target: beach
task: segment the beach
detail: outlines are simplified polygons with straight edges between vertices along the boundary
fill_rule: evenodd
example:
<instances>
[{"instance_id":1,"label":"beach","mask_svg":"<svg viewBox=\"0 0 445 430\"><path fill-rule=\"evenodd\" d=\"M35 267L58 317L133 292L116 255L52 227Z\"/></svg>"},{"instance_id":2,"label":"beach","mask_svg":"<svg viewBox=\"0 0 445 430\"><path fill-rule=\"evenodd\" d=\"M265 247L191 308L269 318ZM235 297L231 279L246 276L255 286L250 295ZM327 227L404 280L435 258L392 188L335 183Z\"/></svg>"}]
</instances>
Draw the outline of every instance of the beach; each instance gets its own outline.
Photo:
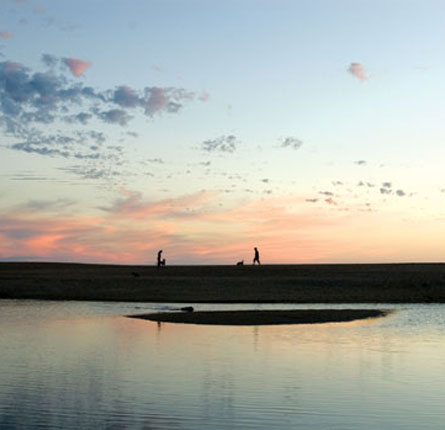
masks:
<instances>
[{"instance_id":1,"label":"beach","mask_svg":"<svg viewBox=\"0 0 445 430\"><path fill-rule=\"evenodd\" d=\"M93 264L4 262L0 264L0 299L27 299L105 301L201 303L445 303L445 264L436 263L400 264L358 264L227 266L169 266L158 268L154 266L103 265Z\"/></svg>"}]
</instances>

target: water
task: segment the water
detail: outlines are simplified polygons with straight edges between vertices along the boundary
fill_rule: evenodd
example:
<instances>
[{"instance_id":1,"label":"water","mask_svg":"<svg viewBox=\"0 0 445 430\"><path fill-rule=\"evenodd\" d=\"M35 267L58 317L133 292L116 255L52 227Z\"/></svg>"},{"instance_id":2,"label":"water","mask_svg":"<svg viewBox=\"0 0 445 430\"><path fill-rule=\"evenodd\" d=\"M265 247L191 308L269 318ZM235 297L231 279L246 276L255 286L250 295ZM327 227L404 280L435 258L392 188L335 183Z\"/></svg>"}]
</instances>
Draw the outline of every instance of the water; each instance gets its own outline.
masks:
<instances>
[{"instance_id":1,"label":"water","mask_svg":"<svg viewBox=\"0 0 445 430\"><path fill-rule=\"evenodd\" d=\"M386 318L359 322L312 325L240 327L161 324L128 318L123 315L171 308L175 305L120 303L0 301L0 426L1 430L34 428L93 429L328 429L443 429L445 386L445 305L383 305L375 306L396 311ZM278 308L284 306L224 306L196 305L197 309ZM285 307L288 308L328 307L322 305Z\"/></svg>"}]
</instances>

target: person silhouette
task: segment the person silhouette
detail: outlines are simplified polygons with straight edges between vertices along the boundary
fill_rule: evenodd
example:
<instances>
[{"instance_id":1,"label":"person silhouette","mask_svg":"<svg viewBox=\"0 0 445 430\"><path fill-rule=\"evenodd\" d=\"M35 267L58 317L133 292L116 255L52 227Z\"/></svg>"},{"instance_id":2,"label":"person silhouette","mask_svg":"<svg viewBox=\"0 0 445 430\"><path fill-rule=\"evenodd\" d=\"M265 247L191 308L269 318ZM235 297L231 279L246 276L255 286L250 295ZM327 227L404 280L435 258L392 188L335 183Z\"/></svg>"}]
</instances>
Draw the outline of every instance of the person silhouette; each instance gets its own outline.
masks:
<instances>
[{"instance_id":1,"label":"person silhouette","mask_svg":"<svg viewBox=\"0 0 445 430\"><path fill-rule=\"evenodd\" d=\"M253 264L258 263L260 265L261 265L259 256L259 252L257 248L255 246L254 251L254 255Z\"/></svg>"},{"instance_id":2,"label":"person silhouette","mask_svg":"<svg viewBox=\"0 0 445 430\"><path fill-rule=\"evenodd\" d=\"M163 265L162 254L163 251L161 250L159 250L157 256L157 267L161 267L159 266Z\"/></svg>"}]
</instances>

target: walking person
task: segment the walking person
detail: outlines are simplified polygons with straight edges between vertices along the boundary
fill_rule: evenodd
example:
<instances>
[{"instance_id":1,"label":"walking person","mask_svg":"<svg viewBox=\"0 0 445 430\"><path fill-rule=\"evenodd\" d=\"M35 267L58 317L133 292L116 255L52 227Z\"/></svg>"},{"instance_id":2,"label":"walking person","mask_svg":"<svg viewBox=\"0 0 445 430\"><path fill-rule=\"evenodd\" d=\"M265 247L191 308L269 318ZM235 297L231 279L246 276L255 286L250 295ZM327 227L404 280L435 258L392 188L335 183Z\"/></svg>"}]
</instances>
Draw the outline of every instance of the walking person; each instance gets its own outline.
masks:
<instances>
[{"instance_id":1,"label":"walking person","mask_svg":"<svg viewBox=\"0 0 445 430\"><path fill-rule=\"evenodd\" d=\"M164 251L160 250L159 249L157 256L157 267L160 267L161 265L165 265L165 260L162 259L162 252Z\"/></svg>"},{"instance_id":2,"label":"walking person","mask_svg":"<svg viewBox=\"0 0 445 430\"><path fill-rule=\"evenodd\" d=\"M257 248L255 246L254 251L254 255L253 264L254 266L257 262L259 266L260 265L261 265L259 256L259 252Z\"/></svg>"}]
</instances>

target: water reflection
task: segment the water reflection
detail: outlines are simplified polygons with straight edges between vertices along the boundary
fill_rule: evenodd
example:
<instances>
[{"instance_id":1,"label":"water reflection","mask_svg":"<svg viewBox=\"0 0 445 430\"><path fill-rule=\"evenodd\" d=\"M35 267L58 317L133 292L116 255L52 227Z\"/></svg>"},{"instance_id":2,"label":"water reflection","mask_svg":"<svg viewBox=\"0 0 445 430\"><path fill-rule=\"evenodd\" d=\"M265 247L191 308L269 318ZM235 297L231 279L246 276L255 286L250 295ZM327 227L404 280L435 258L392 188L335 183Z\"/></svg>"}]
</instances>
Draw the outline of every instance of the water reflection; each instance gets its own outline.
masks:
<instances>
[{"instance_id":1,"label":"water reflection","mask_svg":"<svg viewBox=\"0 0 445 430\"><path fill-rule=\"evenodd\" d=\"M157 323L118 316L129 312L141 312L131 304L68 303L0 301L0 429L30 428L183 428L187 429L228 428L330 428L353 429L378 428L442 428L442 399L445 393L445 365L442 359L445 351L444 306L395 306L399 310L387 318L365 322L291 326L223 327ZM148 304L143 309L160 307Z\"/></svg>"}]
</instances>

